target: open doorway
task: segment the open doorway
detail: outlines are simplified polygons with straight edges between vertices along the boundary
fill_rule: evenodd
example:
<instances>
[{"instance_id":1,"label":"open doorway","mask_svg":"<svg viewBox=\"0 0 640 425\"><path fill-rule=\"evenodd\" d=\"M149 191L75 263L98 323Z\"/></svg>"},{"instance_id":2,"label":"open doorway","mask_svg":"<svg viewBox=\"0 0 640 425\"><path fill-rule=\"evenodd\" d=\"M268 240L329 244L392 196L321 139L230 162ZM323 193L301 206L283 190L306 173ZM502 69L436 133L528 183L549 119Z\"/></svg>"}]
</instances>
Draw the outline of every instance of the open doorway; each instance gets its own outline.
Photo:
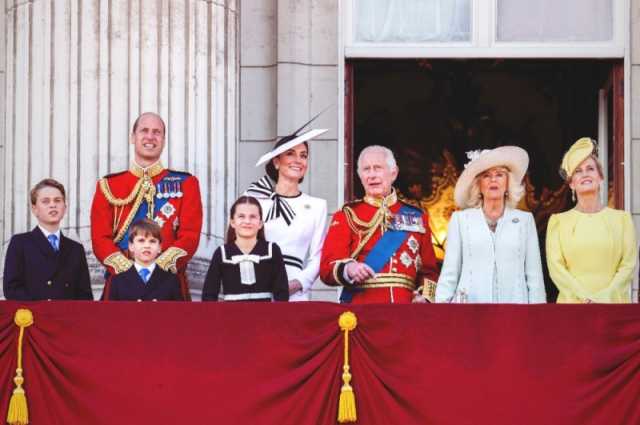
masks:
<instances>
[{"instance_id":1,"label":"open doorway","mask_svg":"<svg viewBox=\"0 0 640 425\"><path fill-rule=\"evenodd\" d=\"M622 63L618 61L595 60L414 59L410 60L368 60L352 61L347 64L346 135L347 180L346 199L362 196L362 188L357 179L354 160L365 146L375 144L387 146L395 152L400 170L397 186L402 195L420 201L432 216L436 252L442 257L446 248L446 224L453 210L452 193L457 176L467 161L465 151L487 149L503 145L521 145L530 155L530 164L526 180L527 194L520 207L532 211L536 218L544 262L544 239L548 217L552 214L572 207L570 192L557 173L564 152L576 139L586 136L599 140L601 157L606 164L608 187L604 190L611 206L623 207ZM549 301L555 300L557 292L544 269Z\"/></svg>"}]
</instances>

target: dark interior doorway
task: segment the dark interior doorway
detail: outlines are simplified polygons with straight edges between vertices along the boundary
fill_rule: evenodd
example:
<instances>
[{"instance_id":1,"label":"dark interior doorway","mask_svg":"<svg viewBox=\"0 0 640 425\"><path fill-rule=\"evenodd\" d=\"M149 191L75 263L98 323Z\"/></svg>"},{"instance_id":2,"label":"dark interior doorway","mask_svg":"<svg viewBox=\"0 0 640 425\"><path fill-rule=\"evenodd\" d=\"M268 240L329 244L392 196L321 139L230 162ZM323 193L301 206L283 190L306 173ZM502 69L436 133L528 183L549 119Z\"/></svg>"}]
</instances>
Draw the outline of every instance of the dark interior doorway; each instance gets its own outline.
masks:
<instances>
[{"instance_id":1,"label":"dark interior doorway","mask_svg":"<svg viewBox=\"0 0 640 425\"><path fill-rule=\"evenodd\" d=\"M546 224L549 214L572 207L570 196L557 172L564 152L576 139L586 136L598 139L599 90L610 85L612 71L619 63L608 60L535 60L472 59L464 60L442 59L413 59L409 60L358 60L347 63L346 148L348 167L347 197L361 197L362 190L353 165L360 151L367 145L376 144L387 146L395 152L400 170L397 186L404 196L419 199L432 198L435 185L442 177L444 163L452 163L459 171L467 161L465 152L477 149L486 149L504 145L517 145L526 149L530 157L528 180L531 210L535 209L543 258ZM613 120L609 118L609 180L613 188L615 172ZM557 292L544 270L549 300L555 300ZM615 98L611 96L608 107L609 117L614 116Z\"/></svg>"}]
</instances>

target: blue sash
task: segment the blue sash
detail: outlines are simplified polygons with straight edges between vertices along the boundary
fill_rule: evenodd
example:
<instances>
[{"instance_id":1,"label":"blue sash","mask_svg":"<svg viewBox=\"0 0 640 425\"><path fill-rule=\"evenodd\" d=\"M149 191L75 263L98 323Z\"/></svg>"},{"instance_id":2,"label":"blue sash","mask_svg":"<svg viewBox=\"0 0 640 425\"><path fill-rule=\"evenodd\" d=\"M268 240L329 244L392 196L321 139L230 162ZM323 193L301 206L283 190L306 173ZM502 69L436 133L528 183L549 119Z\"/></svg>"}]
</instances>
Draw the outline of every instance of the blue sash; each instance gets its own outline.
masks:
<instances>
[{"instance_id":1,"label":"blue sash","mask_svg":"<svg viewBox=\"0 0 640 425\"><path fill-rule=\"evenodd\" d=\"M409 237L410 233L406 231L388 229L376 243L363 262L368 265L377 273L381 271L383 266L388 263L389 259L394 255L397 250L406 240ZM344 286L340 298L340 303L350 303L355 293L363 291L363 289L356 286ZM404 203L396 215L416 215L418 210Z\"/></svg>"},{"instance_id":2,"label":"blue sash","mask_svg":"<svg viewBox=\"0 0 640 425\"><path fill-rule=\"evenodd\" d=\"M170 170L156 185L156 194L166 193L168 187L177 187L179 190L182 186L182 183L189 174L176 172ZM148 208L147 202L143 201L140 205L133 218L131 224L143 219L147 216ZM156 217L163 206L169 201L170 197L156 197L154 200L154 212L153 217ZM128 249L129 230L128 227L123 237L117 244L120 249L124 251Z\"/></svg>"}]
</instances>

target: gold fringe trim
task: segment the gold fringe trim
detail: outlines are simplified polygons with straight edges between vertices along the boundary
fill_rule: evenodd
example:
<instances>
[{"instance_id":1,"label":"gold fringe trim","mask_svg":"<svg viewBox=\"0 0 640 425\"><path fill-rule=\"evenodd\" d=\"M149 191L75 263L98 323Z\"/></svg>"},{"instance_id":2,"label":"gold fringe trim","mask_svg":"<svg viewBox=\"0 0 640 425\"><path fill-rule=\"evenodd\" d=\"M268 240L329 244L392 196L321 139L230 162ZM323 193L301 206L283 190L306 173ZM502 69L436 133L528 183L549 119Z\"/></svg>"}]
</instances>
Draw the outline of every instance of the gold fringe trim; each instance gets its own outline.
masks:
<instances>
[{"instance_id":1,"label":"gold fringe trim","mask_svg":"<svg viewBox=\"0 0 640 425\"><path fill-rule=\"evenodd\" d=\"M177 247L170 247L160 255L156 260L156 264L162 268L163 270L171 272L175 274L177 273L177 261L188 254L185 250Z\"/></svg>"},{"instance_id":2,"label":"gold fringe trim","mask_svg":"<svg viewBox=\"0 0 640 425\"><path fill-rule=\"evenodd\" d=\"M16 375L13 380L16 386L10 399L7 416L7 423L10 425L27 425L29 421L28 406L25 391L23 387L24 381L22 363L22 352L24 333L25 329L34 323L33 315L31 311L27 309L18 309L15 314L14 321L16 325L20 328L18 341L17 356L17 364Z\"/></svg>"},{"instance_id":3,"label":"gold fringe trim","mask_svg":"<svg viewBox=\"0 0 640 425\"><path fill-rule=\"evenodd\" d=\"M121 252L117 251L110 255L104 260L104 264L113 268L116 274L118 274L126 271L133 266L133 262L129 259Z\"/></svg>"},{"instance_id":4,"label":"gold fringe trim","mask_svg":"<svg viewBox=\"0 0 640 425\"><path fill-rule=\"evenodd\" d=\"M349 364L349 332L354 330L357 325L357 316L352 312L348 311L341 314L338 321L339 327L344 333L344 361L342 378L343 382L339 398L338 415L337 419L339 423L349 423L357 421L357 415L355 399L355 394L353 388L350 384L352 377Z\"/></svg>"}]
</instances>

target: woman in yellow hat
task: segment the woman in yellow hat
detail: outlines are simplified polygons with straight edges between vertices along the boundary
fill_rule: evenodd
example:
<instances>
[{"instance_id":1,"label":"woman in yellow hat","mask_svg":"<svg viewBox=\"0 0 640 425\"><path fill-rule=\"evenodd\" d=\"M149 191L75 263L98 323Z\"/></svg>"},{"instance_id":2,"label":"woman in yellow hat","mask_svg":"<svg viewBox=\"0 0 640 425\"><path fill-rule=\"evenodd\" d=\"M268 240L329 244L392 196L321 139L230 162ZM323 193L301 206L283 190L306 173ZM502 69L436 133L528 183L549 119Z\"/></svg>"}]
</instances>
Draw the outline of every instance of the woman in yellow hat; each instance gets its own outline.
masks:
<instances>
[{"instance_id":1,"label":"woman in yellow hat","mask_svg":"<svg viewBox=\"0 0 640 425\"><path fill-rule=\"evenodd\" d=\"M603 180L602 165L598 162L596 142L589 138L581 138L573 144L563 157L560 173L571 189L576 206L572 209L563 213L552 215L548 224L546 242L547 262L551 278L559 290L557 303L630 303L630 287L637 256L637 249L634 225L628 212L608 208L600 202L600 186Z\"/></svg>"}]
</instances>

